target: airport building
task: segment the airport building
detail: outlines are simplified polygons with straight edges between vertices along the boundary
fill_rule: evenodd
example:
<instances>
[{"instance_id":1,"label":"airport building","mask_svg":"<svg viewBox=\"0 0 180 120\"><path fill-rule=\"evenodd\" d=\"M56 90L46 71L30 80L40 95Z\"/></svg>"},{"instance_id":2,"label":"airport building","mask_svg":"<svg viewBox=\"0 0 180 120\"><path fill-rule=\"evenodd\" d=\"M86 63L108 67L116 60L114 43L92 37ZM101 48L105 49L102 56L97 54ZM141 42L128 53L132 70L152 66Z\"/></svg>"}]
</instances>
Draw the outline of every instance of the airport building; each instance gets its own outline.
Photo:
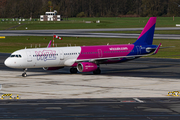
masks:
<instances>
[{"instance_id":1,"label":"airport building","mask_svg":"<svg viewBox=\"0 0 180 120\"><path fill-rule=\"evenodd\" d=\"M55 9L54 12L46 12L45 15L40 15L40 21L61 21L61 15L57 15L57 11Z\"/></svg>"}]
</instances>

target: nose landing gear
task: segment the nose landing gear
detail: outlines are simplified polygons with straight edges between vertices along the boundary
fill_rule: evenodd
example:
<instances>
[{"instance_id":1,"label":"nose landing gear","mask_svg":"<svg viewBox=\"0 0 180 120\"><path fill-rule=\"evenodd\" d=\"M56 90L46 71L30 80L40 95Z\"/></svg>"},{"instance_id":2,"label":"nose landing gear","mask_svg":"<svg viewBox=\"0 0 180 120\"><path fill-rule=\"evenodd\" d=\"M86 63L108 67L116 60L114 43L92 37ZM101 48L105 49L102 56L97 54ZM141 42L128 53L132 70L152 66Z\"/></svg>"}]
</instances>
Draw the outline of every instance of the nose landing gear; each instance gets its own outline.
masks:
<instances>
[{"instance_id":1,"label":"nose landing gear","mask_svg":"<svg viewBox=\"0 0 180 120\"><path fill-rule=\"evenodd\" d=\"M26 68L22 70L24 70L24 73L22 73L22 77L26 77L28 75L26 74L27 68Z\"/></svg>"}]
</instances>

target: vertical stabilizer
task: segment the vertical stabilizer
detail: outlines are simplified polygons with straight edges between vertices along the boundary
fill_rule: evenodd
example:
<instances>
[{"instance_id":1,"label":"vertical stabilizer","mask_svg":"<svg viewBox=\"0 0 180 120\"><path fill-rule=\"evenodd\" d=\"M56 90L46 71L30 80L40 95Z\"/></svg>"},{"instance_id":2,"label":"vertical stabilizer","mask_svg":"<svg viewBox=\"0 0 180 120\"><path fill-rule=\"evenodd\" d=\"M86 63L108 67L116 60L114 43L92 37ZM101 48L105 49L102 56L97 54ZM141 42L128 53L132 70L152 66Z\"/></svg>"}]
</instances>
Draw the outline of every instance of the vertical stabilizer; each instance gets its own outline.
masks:
<instances>
[{"instance_id":1,"label":"vertical stabilizer","mask_svg":"<svg viewBox=\"0 0 180 120\"><path fill-rule=\"evenodd\" d=\"M152 45L153 41L154 33L156 22L156 17L151 17L144 28L137 40L134 44L137 45Z\"/></svg>"}]
</instances>

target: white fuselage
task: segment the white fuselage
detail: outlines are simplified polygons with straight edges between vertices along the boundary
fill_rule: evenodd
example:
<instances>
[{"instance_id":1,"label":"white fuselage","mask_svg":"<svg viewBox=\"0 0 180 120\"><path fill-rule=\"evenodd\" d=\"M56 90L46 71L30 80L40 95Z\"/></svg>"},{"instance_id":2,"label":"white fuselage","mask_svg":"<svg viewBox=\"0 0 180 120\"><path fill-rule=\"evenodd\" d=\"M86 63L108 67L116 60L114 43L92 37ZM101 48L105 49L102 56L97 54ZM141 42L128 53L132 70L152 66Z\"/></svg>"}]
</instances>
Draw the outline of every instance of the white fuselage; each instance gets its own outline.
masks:
<instances>
[{"instance_id":1,"label":"white fuselage","mask_svg":"<svg viewBox=\"0 0 180 120\"><path fill-rule=\"evenodd\" d=\"M11 54L11 56L6 59L5 64L6 66L10 66L12 68L32 68L49 67L55 67L68 66L72 66L79 55L81 50L81 47L56 47L52 48L52 47L50 48L40 48L28 49L24 49L16 51L15 52Z\"/></svg>"}]
</instances>

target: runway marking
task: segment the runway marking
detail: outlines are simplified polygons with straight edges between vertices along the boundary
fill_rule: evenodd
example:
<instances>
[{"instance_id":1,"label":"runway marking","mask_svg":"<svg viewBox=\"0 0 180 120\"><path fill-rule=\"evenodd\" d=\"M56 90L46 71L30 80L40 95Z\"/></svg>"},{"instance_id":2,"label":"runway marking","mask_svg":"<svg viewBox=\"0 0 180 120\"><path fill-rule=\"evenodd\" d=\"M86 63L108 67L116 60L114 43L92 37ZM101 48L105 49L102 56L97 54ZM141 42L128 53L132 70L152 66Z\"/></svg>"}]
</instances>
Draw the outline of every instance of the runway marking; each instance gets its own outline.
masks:
<instances>
[{"instance_id":1,"label":"runway marking","mask_svg":"<svg viewBox=\"0 0 180 120\"><path fill-rule=\"evenodd\" d=\"M0 39L4 39L6 37L4 36L0 36Z\"/></svg>"},{"instance_id":2,"label":"runway marking","mask_svg":"<svg viewBox=\"0 0 180 120\"><path fill-rule=\"evenodd\" d=\"M63 109L60 107L47 107L44 109Z\"/></svg>"},{"instance_id":3,"label":"runway marking","mask_svg":"<svg viewBox=\"0 0 180 120\"><path fill-rule=\"evenodd\" d=\"M135 100L141 103L145 102L137 98L132 98Z\"/></svg>"},{"instance_id":4,"label":"runway marking","mask_svg":"<svg viewBox=\"0 0 180 120\"><path fill-rule=\"evenodd\" d=\"M92 104L99 104L97 105L102 104L118 104L123 101L117 102L119 101L113 102L115 101L105 102L101 102L103 101L99 102L80 102L76 103L72 102L68 102L64 103L65 102L59 103L12 103L11 105L17 106L15 105L19 106L17 105L38 105L36 106L41 105L56 105L54 104L59 105L76 105L87 104L91 105ZM7 106L10 104L7 103L0 103L0 106ZM125 101L128 102L137 102L135 101ZM1 102L1 99L0 101Z\"/></svg>"},{"instance_id":5,"label":"runway marking","mask_svg":"<svg viewBox=\"0 0 180 120\"><path fill-rule=\"evenodd\" d=\"M124 103L136 102L137 101L131 100L126 100L124 101L120 101Z\"/></svg>"}]
</instances>

